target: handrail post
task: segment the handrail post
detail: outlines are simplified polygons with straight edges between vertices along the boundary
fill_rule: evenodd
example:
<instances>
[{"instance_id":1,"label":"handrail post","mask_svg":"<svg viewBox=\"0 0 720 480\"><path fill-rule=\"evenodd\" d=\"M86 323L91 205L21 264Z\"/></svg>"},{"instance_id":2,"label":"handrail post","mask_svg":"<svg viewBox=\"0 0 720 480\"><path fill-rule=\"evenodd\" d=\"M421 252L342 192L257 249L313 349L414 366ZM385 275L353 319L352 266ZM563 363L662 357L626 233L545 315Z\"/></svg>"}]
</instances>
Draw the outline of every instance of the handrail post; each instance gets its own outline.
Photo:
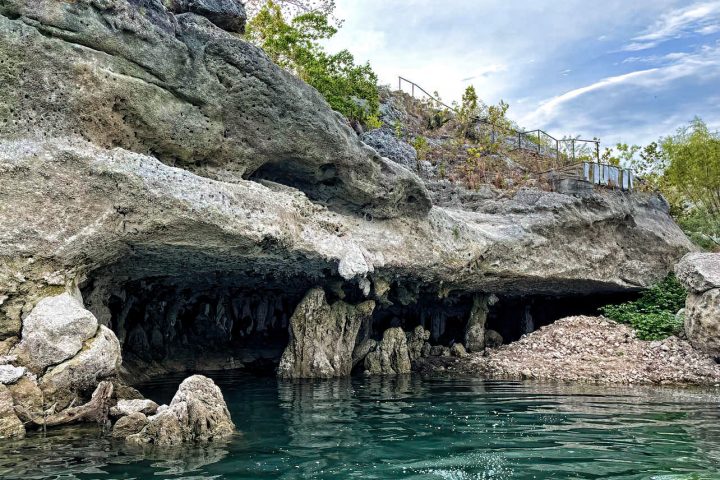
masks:
<instances>
[{"instance_id":1,"label":"handrail post","mask_svg":"<svg viewBox=\"0 0 720 480\"><path fill-rule=\"evenodd\" d=\"M574 162L575 160L575 139L573 139L571 140L572 152L572 158Z\"/></svg>"},{"instance_id":2,"label":"handrail post","mask_svg":"<svg viewBox=\"0 0 720 480\"><path fill-rule=\"evenodd\" d=\"M600 162L600 158L599 147L600 142L598 141L595 142L596 146L596 158L598 163Z\"/></svg>"}]
</instances>

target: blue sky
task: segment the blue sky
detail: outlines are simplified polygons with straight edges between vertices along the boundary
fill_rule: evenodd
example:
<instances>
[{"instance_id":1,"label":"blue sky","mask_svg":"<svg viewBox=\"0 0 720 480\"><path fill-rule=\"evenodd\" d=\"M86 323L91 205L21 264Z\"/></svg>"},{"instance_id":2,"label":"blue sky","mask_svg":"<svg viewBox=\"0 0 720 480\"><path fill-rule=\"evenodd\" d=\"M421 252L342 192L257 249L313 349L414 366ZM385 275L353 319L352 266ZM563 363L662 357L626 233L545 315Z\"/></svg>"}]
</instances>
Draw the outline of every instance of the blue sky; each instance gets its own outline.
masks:
<instances>
[{"instance_id":1,"label":"blue sky","mask_svg":"<svg viewBox=\"0 0 720 480\"><path fill-rule=\"evenodd\" d=\"M445 100L458 100L466 86L473 83L483 101L494 103L502 98L510 104L509 116L526 129L542 128L554 135L599 136L605 146L621 142L644 144L671 133L698 114L713 128L720 129L720 1L628 0L583 1L447 0L439 1L337 0L338 17L344 19L344 26L328 45L330 50L349 49L359 61L369 60L383 82L397 87L398 74L413 80L430 91L437 90Z\"/></svg>"}]
</instances>

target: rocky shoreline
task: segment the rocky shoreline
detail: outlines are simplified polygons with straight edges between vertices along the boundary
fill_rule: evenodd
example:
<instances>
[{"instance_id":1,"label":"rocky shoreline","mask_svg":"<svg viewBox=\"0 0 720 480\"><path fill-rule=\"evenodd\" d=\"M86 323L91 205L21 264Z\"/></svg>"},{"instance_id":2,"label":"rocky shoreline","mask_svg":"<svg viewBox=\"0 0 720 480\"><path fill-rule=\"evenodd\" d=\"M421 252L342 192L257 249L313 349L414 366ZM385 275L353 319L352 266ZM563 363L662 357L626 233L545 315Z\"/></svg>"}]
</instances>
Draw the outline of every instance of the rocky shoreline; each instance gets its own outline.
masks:
<instances>
[{"instance_id":1,"label":"rocky shoreline","mask_svg":"<svg viewBox=\"0 0 720 480\"><path fill-rule=\"evenodd\" d=\"M177 371L192 373L213 366L244 368L271 364L282 379L328 378L352 375L405 375L415 369L444 374L641 384L715 384L719 375L711 357L720 343L717 317L720 280L715 279L717 257L693 258L677 273L691 292L687 308L687 341L639 342L626 327L586 316L609 302L623 301L662 279L693 246L670 216L668 203L658 194L592 188L549 192L532 185L503 190L489 185L467 188L393 155L413 153L409 145L386 149L381 142L397 140L377 133L362 137L309 86L271 62L265 54L240 36L246 17L236 2L184 2L96 0L0 0L0 76L4 81L0 107L0 437L20 437L28 430L79 422L114 423L113 436L141 446L170 447L228 439L236 429L221 393L210 379L194 375L183 382L169 406L155 406L122 380Z\"/></svg>"},{"instance_id":2,"label":"rocky shoreline","mask_svg":"<svg viewBox=\"0 0 720 480\"><path fill-rule=\"evenodd\" d=\"M561 319L528 335L513 343L461 358L442 357L426 358L416 366L416 371L428 375L468 376L507 380L531 380L608 385L627 385L720 386L720 365L710 356L693 348L688 341L673 337L658 341L645 341L637 339L633 330L627 326L602 317L579 316Z\"/></svg>"}]
</instances>

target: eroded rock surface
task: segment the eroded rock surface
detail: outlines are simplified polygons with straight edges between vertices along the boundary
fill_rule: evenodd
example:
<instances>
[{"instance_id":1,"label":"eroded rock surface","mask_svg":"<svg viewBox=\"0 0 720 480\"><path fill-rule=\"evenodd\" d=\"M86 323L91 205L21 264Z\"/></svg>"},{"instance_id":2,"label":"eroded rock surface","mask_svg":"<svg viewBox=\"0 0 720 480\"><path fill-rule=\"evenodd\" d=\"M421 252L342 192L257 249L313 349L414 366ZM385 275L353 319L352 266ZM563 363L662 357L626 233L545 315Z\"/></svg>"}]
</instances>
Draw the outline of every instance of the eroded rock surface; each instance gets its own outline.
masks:
<instances>
[{"instance_id":1,"label":"eroded rock surface","mask_svg":"<svg viewBox=\"0 0 720 480\"><path fill-rule=\"evenodd\" d=\"M0 384L0 439L19 438L23 438L26 432L23 424L16 414L15 412L13 398L8 388L4 385Z\"/></svg>"},{"instance_id":2,"label":"eroded rock surface","mask_svg":"<svg viewBox=\"0 0 720 480\"><path fill-rule=\"evenodd\" d=\"M688 253L678 264L675 269L677 277L689 292L684 311L685 322L684 323L685 333L692 345L716 358L720 358L720 254L714 253Z\"/></svg>"},{"instance_id":3,"label":"eroded rock surface","mask_svg":"<svg viewBox=\"0 0 720 480\"><path fill-rule=\"evenodd\" d=\"M164 447L187 444L204 443L226 439L234 433L235 429L221 391L212 380L201 375L192 375L181 383L169 406L159 409L157 414L147 418L147 424L137 433L125 437L128 442L138 445L152 445ZM142 419L137 416L130 420L126 420L122 423L117 435L121 432L136 428L142 423Z\"/></svg>"},{"instance_id":4,"label":"eroded rock surface","mask_svg":"<svg viewBox=\"0 0 720 480\"><path fill-rule=\"evenodd\" d=\"M711 289L720 288L720 254L716 253L698 252L693 252L684 256L675 267L675 273L679 281L690 291L696 293L703 293Z\"/></svg>"},{"instance_id":5,"label":"eroded rock surface","mask_svg":"<svg viewBox=\"0 0 720 480\"><path fill-rule=\"evenodd\" d=\"M83 348L83 344L97 333L98 327L98 322L92 313L85 309L80 301L68 293L63 293L59 295L42 299L23 321L22 340L14 351L21 362L30 367L38 373L42 373L49 366L58 364L73 357Z\"/></svg>"},{"instance_id":6,"label":"eroded rock surface","mask_svg":"<svg viewBox=\"0 0 720 480\"><path fill-rule=\"evenodd\" d=\"M383 337L374 350L367 354L364 364L366 373L372 375L393 375L410 373L411 369L411 362L405 333L400 327L393 327L388 329L383 333Z\"/></svg>"},{"instance_id":7,"label":"eroded rock surface","mask_svg":"<svg viewBox=\"0 0 720 480\"><path fill-rule=\"evenodd\" d=\"M297 307L290 321L290 341L281 358L277 374L282 378L329 378L349 375L352 368L352 358L357 336L362 322L371 315L376 303L371 300L355 306L339 301L329 305L326 300L325 292L318 287L309 291Z\"/></svg>"},{"instance_id":8,"label":"eroded rock surface","mask_svg":"<svg viewBox=\"0 0 720 480\"><path fill-rule=\"evenodd\" d=\"M316 200L379 218L411 213L422 215L430 208L428 193L417 177L364 145L338 113L333 112L317 91L271 62L261 50L222 29L240 30L244 14L239 3L231 0L167 0L171 9L181 14L175 15L158 0L131 1L125 0L79 0L71 2L52 0L3 0L0 4L0 58L4 61L1 76L4 94L0 100L0 138L41 136L80 136L101 147L120 147L142 153L152 152L160 160L213 178L233 180L253 176L290 184ZM44 72L40 76L21 72Z\"/></svg>"}]
</instances>

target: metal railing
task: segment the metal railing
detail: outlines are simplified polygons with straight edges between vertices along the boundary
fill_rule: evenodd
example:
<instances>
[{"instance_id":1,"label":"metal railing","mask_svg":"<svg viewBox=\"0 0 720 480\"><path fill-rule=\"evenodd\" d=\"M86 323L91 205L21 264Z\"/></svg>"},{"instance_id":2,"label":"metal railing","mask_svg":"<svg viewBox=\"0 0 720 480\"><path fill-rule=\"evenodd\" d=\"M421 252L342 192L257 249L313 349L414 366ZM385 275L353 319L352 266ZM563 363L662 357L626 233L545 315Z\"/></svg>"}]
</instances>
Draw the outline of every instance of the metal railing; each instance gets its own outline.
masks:
<instances>
[{"instance_id":1,"label":"metal railing","mask_svg":"<svg viewBox=\"0 0 720 480\"><path fill-rule=\"evenodd\" d=\"M505 135L507 143L515 149L529 151L545 157L555 157L559 165L565 160L573 163L586 158L591 158L600 164L600 142L597 138L592 140L577 138L565 138L559 139L540 129L525 131L510 129L509 135ZM457 108L448 105L435 96L429 93L418 84L402 76L398 76L398 90L403 91L403 84L409 85L411 95L414 99L416 89L430 99L436 106L443 107L458 114ZM490 138L493 143L498 142L501 134L497 131L507 131L507 128L501 128L478 116L475 120L491 127Z\"/></svg>"}]
</instances>

